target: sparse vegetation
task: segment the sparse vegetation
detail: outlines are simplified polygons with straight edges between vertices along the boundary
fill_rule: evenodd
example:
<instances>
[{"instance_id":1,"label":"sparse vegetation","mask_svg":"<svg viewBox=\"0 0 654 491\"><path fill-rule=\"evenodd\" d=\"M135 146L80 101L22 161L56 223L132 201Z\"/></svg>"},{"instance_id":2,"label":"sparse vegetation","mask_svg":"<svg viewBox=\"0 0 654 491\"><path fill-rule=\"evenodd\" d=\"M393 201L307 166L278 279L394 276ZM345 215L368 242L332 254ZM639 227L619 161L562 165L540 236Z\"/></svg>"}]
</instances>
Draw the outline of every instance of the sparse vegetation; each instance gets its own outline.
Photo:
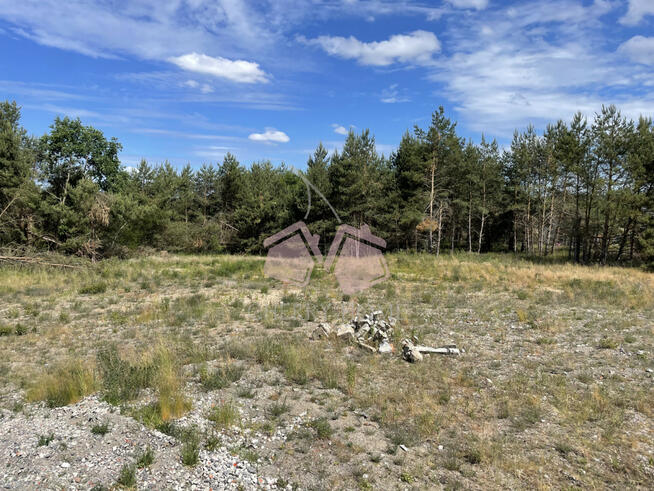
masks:
<instances>
[{"instance_id":1,"label":"sparse vegetation","mask_svg":"<svg viewBox=\"0 0 654 491\"><path fill-rule=\"evenodd\" d=\"M212 408L212 409L208 416L208 419L213 422L216 428L227 428L240 422L240 416L237 407L231 402L224 402Z\"/></svg>"},{"instance_id":2,"label":"sparse vegetation","mask_svg":"<svg viewBox=\"0 0 654 491\"><path fill-rule=\"evenodd\" d=\"M149 446L136 458L136 467L140 469L142 468L149 467L154 461L155 455L153 450Z\"/></svg>"},{"instance_id":3,"label":"sparse vegetation","mask_svg":"<svg viewBox=\"0 0 654 491\"><path fill-rule=\"evenodd\" d=\"M120 473L116 483L118 485L125 488L136 488L136 467L132 464L124 464L120 471Z\"/></svg>"},{"instance_id":4,"label":"sparse vegetation","mask_svg":"<svg viewBox=\"0 0 654 491\"><path fill-rule=\"evenodd\" d=\"M91 431L92 434L103 436L107 434L110 430L109 424L105 422L104 423L96 424L92 426Z\"/></svg>"},{"instance_id":5,"label":"sparse vegetation","mask_svg":"<svg viewBox=\"0 0 654 491\"><path fill-rule=\"evenodd\" d=\"M390 466L389 479L398 484L404 472L414 487L431 488L447 473L447 485L490 487L509 482L537 486L541 478L535 464L586 470L576 478L586 487L646 483L649 463L637 457L651 446L633 426L637 419L641 429L650 427L654 399L648 385L654 312L644 298L654 295L654 280L650 274L613 268L594 269L564 264L540 264L503 256L431 256L399 253L386 256L395 278L349 300L349 308L390 310L398 320L393 344L413 335L429 346L453 342L467 350L461 357L426 356L421 364L407 364L396 355L371 355L335 339L307 340L315 323L303 321L289 332L287 320L301 318L291 309L312 308L316 319L336 325L353 315L327 276L320 277L306 292L286 291L274 284L261 294L262 270L243 265L224 269L221 277L211 273L233 257L178 256L106 263L97 280L108 284L107 292L76 297L81 286L96 282L93 272L46 270L39 273L9 269L0 282L7 306L0 311L0 326L9 328L0 341L7 349L0 367L0 382L24 386L27 402L44 401L50 407L72 404L95 392L119 412L181 441L172 456L191 465L201 449L217 450L237 426L253 435L274 435L306 410L303 422L289 432L282 459L268 444L231 448L236 457L270 470L271 450L291 482L324 479L348 466L363 473L342 472L342 487L387 487L390 481L374 470ZM176 420L189 409L195 393L212 402L198 409L211 422L208 435L201 435ZM150 460L145 444L133 457L137 469ZM315 449L329 446L323 461L314 462ZM429 460L417 455L414 448L431 448ZM293 472L298 462L310 469L304 477ZM286 297L286 310L266 305ZM22 401L11 401L8 407L23 413ZM15 336L17 324L27 326L27 335ZM562 487L567 483L552 472L551 481ZM38 286L43 297L25 294ZM58 451L67 441L52 440ZM233 309L240 310L240 319L231 318ZM138 287L147 278L148 291Z\"/></svg>"},{"instance_id":6,"label":"sparse vegetation","mask_svg":"<svg viewBox=\"0 0 654 491\"><path fill-rule=\"evenodd\" d=\"M308 426L314 430L317 438L323 440L331 438L333 430L329 422L324 418L318 418L311 421Z\"/></svg>"},{"instance_id":7,"label":"sparse vegetation","mask_svg":"<svg viewBox=\"0 0 654 491\"><path fill-rule=\"evenodd\" d=\"M189 466L194 466L198 464L199 458L199 454L200 448L198 440L196 438L192 438L187 440L183 445L181 449L181 460L184 465Z\"/></svg>"},{"instance_id":8,"label":"sparse vegetation","mask_svg":"<svg viewBox=\"0 0 654 491\"><path fill-rule=\"evenodd\" d=\"M50 433L46 435L40 435L39 438L37 446L48 446L54 439L54 433Z\"/></svg>"},{"instance_id":9,"label":"sparse vegetation","mask_svg":"<svg viewBox=\"0 0 654 491\"><path fill-rule=\"evenodd\" d=\"M244 371L242 367L237 366L233 363L229 363L219 367L210 373L204 366L200 372L200 381L204 389L208 391L223 389L227 387L232 383L240 379Z\"/></svg>"}]
</instances>

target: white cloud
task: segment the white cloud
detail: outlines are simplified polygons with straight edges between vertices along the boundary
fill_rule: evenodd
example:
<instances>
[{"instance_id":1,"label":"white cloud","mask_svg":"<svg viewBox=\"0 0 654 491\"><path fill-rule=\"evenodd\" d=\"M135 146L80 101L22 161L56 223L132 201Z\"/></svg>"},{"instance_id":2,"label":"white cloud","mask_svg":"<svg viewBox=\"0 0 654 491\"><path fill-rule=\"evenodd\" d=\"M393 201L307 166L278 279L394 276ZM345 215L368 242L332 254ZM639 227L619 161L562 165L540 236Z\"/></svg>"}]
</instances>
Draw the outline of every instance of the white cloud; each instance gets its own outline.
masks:
<instances>
[{"instance_id":1,"label":"white cloud","mask_svg":"<svg viewBox=\"0 0 654 491\"><path fill-rule=\"evenodd\" d=\"M182 83L183 86L191 88L195 88L199 87L199 83L197 81L193 80L188 80Z\"/></svg>"},{"instance_id":2,"label":"white cloud","mask_svg":"<svg viewBox=\"0 0 654 491\"><path fill-rule=\"evenodd\" d=\"M205 140L237 140L238 137L227 135L192 133L181 131L156 128L135 128L130 131L135 133L139 133L164 136L166 137Z\"/></svg>"},{"instance_id":3,"label":"white cloud","mask_svg":"<svg viewBox=\"0 0 654 491\"><path fill-rule=\"evenodd\" d=\"M213 92L214 91L213 87L208 84L203 84L200 90L204 94L208 94Z\"/></svg>"},{"instance_id":4,"label":"white cloud","mask_svg":"<svg viewBox=\"0 0 654 491\"><path fill-rule=\"evenodd\" d=\"M626 54L630 59L636 62L647 65L654 65L654 37L644 37L639 35L633 37L624 43L619 48L619 52Z\"/></svg>"},{"instance_id":5,"label":"white cloud","mask_svg":"<svg viewBox=\"0 0 654 491\"><path fill-rule=\"evenodd\" d=\"M332 125L334 133L342 135L346 135L348 134L348 130L343 126L336 123L332 124Z\"/></svg>"},{"instance_id":6,"label":"white cloud","mask_svg":"<svg viewBox=\"0 0 654 491\"><path fill-rule=\"evenodd\" d=\"M470 9L483 10L488 6L489 0L446 0L455 7L460 8L466 9Z\"/></svg>"},{"instance_id":7,"label":"white cloud","mask_svg":"<svg viewBox=\"0 0 654 491\"><path fill-rule=\"evenodd\" d=\"M257 63L241 60L231 60L221 57L214 57L194 52L177 57L172 57L167 60L183 69L194 72L206 74L240 83L248 83L267 82L267 76L259 67Z\"/></svg>"},{"instance_id":8,"label":"white cloud","mask_svg":"<svg viewBox=\"0 0 654 491\"><path fill-rule=\"evenodd\" d=\"M654 2L651 0L629 0L628 12L618 21L622 24L631 26L636 25L647 15L654 15Z\"/></svg>"},{"instance_id":9,"label":"white cloud","mask_svg":"<svg viewBox=\"0 0 654 491\"><path fill-rule=\"evenodd\" d=\"M222 146L209 146L207 147L203 147L197 148L193 151L194 155L201 157L219 160L223 158L230 151L234 152L236 150L234 147Z\"/></svg>"},{"instance_id":10,"label":"white cloud","mask_svg":"<svg viewBox=\"0 0 654 491\"><path fill-rule=\"evenodd\" d=\"M580 0L555 0L548 3L537 1L488 12L481 18L462 18L448 34L453 52L446 58L437 59L430 78L440 85L434 96L453 102L458 118L475 130L490 132L495 136L510 137L514 129L530 123L541 125L558 118L568 119L578 110L591 115L605 104L614 103L623 109L624 115L653 114L652 93L644 87L647 74L646 68L624 60L623 56L606 50L606 42L599 18L611 9L611 4L601 0L585 6ZM613 96L606 96L606 89L616 89ZM641 49L639 55L643 61L645 56Z\"/></svg>"},{"instance_id":11,"label":"white cloud","mask_svg":"<svg viewBox=\"0 0 654 491\"><path fill-rule=\"evenodd\" d=\"M266 128L266 131L263 133L253 133L248 136L250 140L259 142L268 143L286 143L290 141L290 138L284 132L277 130L273 128Z\"/></svg>"},{"instance_id":12,"label":"white cloud","mask_svg":"<svg viewBox=\"0 0 654 491\"><path fill-rule=\"evenodd\" d=\"M398 89L398 84L393 84L386 89L382 90L380 102L385 103L401 103L411 101L406 95L401 95Z\"/></svg>"},{"instance_id":13,"label":"white cloud","mask_svg":"<svg viewBox=\"0 0 654 491\"><path fill-rule=\"evenodd\" d=\"M348 38L337 36L322 36L309 40L303 37L297 38L307 44L320 46L328 54L347 59L356 59L361 65L387 66L397 62L404 63L411 63L421 65L429 65L432 61L432 56L440 50L440 42L434 33L419 30L406 34L392 35L388 40L377 42L363 42L352 36Z\"/></svg>"}]
</instances>

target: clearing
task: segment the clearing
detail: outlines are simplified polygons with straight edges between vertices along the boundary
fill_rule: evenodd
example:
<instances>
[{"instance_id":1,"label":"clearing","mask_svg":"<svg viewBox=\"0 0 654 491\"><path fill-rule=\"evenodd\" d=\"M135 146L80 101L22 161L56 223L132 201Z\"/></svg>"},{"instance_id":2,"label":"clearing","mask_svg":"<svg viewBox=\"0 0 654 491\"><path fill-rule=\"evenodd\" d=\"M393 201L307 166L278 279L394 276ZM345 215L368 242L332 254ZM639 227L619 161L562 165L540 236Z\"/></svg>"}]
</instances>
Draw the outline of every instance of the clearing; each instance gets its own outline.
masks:
<instances>
[{"instance_id":1,"label":"clearing","mask_svg":"<svg viewBox=\"0 0 654 491\"><path fill-rule=\"evenodd\" d=\"M439 257L398 253L386 256L393 278L357 296L341 295L333 277L317 269L305 291L291 289L263 277L263 257L155 255L138 259L105 261L79 270L1 265L0 270L0 479L9 488L187 488L352 489L649 488L654 478L654 275L634 269L535 263L508 255L459 255ZM393 354L372 354L336 338L309 339L319 321L334 326L375 309L397 319ZM422 363L408 363L399 356L399 340L413 335L424 345L455 344L466 352L459 356L426 355Z\"/></svg>"}]
</instances>

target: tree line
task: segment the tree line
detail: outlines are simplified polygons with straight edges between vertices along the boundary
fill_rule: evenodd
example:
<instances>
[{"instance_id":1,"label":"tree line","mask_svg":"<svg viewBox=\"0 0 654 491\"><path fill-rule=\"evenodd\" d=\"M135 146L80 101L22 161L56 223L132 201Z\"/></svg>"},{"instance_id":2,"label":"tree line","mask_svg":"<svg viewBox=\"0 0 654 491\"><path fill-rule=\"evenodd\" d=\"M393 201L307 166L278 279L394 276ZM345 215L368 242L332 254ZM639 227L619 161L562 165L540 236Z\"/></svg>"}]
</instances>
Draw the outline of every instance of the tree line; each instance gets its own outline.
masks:
<instances>
[{"instance_id":1,"label":"tree line","mask_svg":"<svg viewBox=\"0 0 654 491\"><path fill-rule=\"evenodd\" d=\"M613 106L604 106L590 121L579 112L569 123L561 121L548 125L541 135L531 126L515 133L509 149L483 137L478 144L461 137L441 106L432 116L430 126L404 133L398 148L388 157L378 154L370 130L349 133L341 150L330 155L321 143L308 159L304 176L322 192L344 222L358 227L365 224L387 241L388 249L426 251L436 254L461 250L470 252L509 251L542 256L558 254L580 263L654 264L654 126L651 119L628 120ZM167 162L155 165L142 160L134 170L120 165L121 143L77 119L57 117L45 136L31 137L20 124L20 109L14 101L0 103L0 245L6 249L52 250L94 258L127 254L146 247L179 252L263 253L263 239L305 217L308 201L307 188L289 166L260 161L245 167L230 153L219 163L178 169ZM313 233L320 234L320 249L327 251L338 223L329 206L313 193L307 224Z\"/></svg>"}]
</instances>

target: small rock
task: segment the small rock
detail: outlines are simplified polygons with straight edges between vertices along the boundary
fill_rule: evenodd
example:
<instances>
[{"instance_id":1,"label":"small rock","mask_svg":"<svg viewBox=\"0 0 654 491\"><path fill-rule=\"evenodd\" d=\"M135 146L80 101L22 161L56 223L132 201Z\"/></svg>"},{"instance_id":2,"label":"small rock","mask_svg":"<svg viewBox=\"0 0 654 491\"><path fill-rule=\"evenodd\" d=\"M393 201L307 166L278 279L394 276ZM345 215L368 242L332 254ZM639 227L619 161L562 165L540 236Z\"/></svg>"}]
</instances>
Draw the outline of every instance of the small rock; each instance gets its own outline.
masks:
<instances>
[{"instance_id":1,"label":"small rock","mask_svg":"<svg viewBox=\"0 0 654 491\"><path fill-rule=\"evenodd\" d=\"M318 339L328 337L331 333L332 330L330 325L327 323L320 323L313 332L311 337L313 338L311 339Z\"/></svg>"},{"instance_id":2,"label":"small rock","mask_svg":"<svg viewBox=\"0 0 654 491\"><path fill-rule=\"evenodd\" d=\"M338 327L336 334L338 338L344 338L353 337L355 332L353 327L347 324L344 324Z\"/></svg>"},{"instance_id":3,"label":"small rock","mask_svg":"<svg viewBox=\"0 0 654 491\"><path fill-rule=\"evenodd\" d=\"M392 345L387 341L383 341L379 346L378 351L380 353L390 353L394 350L393 349Z\"/></svg>"}]
</instances>

